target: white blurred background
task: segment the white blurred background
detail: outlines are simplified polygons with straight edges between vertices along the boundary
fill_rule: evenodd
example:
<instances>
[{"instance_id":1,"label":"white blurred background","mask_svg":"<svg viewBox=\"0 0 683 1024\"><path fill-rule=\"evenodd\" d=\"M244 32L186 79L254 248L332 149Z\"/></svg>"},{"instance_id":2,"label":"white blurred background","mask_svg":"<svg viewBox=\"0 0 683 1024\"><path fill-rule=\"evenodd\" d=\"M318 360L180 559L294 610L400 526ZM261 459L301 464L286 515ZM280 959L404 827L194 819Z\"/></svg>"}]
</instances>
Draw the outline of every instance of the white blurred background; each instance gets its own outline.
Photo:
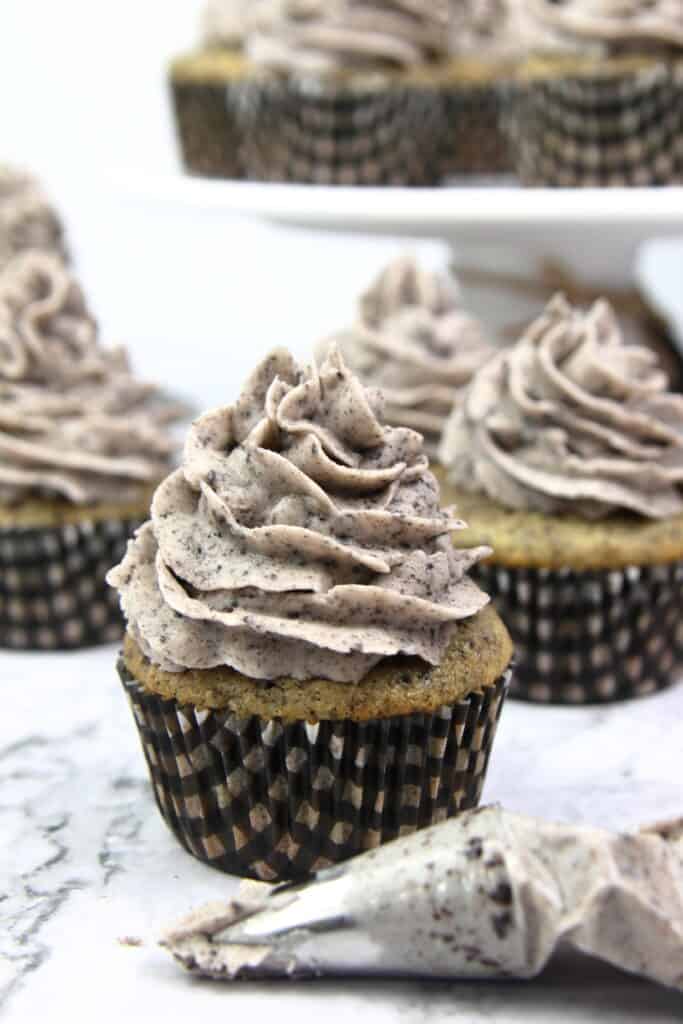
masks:
<instances>
[{"instance_id":1,"label":"white blurred background","mask_svg":"<svg viewBox=\"0 0 683 1024\"><path fill-rule=\"evenodd\" d=\"M78 269L106 338L127 343L141 374L161 378L205 407L229 400L260 353L282 342L304 357L318 337L345 325L353 314L354 298L384 261L406 246L396 239L361 239L270 227L262 223L143 200L150 180L180 171L164 71L170 57L192 47L197 39L201 0L117 0L116 4L87 0L0 0L0 160L22 164L39 175L63 212ZM653 252L647 262L648 276L660 283L670 305L683 315L680 267L683 247L669 243ZM417 250L429 264L447 258L447 248L440 243L419 243ZM115 186L118 171L140 182L140 198Z\"/></svg>"}]
</instances>

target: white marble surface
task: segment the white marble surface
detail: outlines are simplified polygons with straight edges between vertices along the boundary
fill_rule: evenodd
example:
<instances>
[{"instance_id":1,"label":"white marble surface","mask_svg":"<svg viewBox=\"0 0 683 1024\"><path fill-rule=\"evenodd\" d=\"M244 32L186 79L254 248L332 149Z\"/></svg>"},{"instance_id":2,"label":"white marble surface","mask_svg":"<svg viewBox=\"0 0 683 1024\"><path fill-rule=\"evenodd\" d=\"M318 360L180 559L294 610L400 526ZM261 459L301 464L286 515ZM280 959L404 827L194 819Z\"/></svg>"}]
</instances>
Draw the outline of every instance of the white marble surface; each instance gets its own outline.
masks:
<instances>
[{"instance_id":1,"label":"white marble surface","mask_svg":"<svg viewBox=\"0 0 683 1024\"><path fill-rule=\"evenodd\" d=\"M7 1021L87 1019L98 1021L163 1020L167 1024L205 1018L208 1013L243 1020L316 1021L324 1016L326 1024L436 1021L475 1022L665 1022L683 1020L683 997L586 961L558 960L541 978L529 983L454 984L407 981L333 981L225 986L191 979L155 944L164 926L200 902L231 894L236 882L196 862L178 846L156 812L129 710L114 672L115 648L58 655L1 653L0 660L8 699L0 717L0 834L2 838L0 893L0 982ZM638 702L592 709L542 708L508 701L497 738L484 798L520 811L623 828L683 812L681 718L683 714L683 683L664 693Z\"/></svg>"}]
</instances>

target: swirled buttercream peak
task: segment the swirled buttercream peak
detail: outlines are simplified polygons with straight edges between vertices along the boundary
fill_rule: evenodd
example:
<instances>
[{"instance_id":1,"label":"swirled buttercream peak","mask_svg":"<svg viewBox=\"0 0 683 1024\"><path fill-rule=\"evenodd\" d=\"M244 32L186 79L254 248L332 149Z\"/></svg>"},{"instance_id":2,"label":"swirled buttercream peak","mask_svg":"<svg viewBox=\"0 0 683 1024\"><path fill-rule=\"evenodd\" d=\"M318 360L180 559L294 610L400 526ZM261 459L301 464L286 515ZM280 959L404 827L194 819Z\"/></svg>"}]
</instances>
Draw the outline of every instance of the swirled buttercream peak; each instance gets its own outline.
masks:
<instances>
[{"instance_id":1,"label":"swirled buttercream peak","mask_svg":"<svg viewBox=\"0 0 683 1024\"><path fill-rule=\"evenodd\" d=\"M440 455L454 483L466 490L481 491L508 507L557 514L573 513L594 519L622 509L657 519L683 513L683 396L668 392L668 383L652 349L624 343L615 315L607 302L598 300L587 312L573 309L558 295L515 344L495 357L476 374L445 430Z\"/></svg>"},{"instance_id":2,"label":"swirled buttercream peak","mask_svg":"<svg viewBox=\"0 0 683 1024\"><path fill-rule=\"evenodd\" d=\"M413 258L405 256L390 263L361 297L356 324L320 344L320 352L326 352L333 339L338 345L350 369L357 374L366 386L380 388L385 400L385 418L389 424L414 428L423 435L426 450L432 458L436 454L443 428L460 391L469 381L473 373L495 352L482 323L459 307L457 284L450 275L422 269Z\"/></svg>"},{"instance_id":3,"label":"swirled buttercream peak","mask_svg":"<svg viewBox=\"0 0 683 1024\"><path fill-rule=\"evenodd\" d=\"M352 69L365 72L393 68L404 68L427 63L446 54L448 45L449 10L445 0L321 0L280 0L278 14L263 21L262 26L249 34L247 49L250 58L255 64L271 71L324 74Z\"/></svg>"},{"instance_id":4,"label":"swirled buttercream peak","mask_svg":"<svg viewBox=\"0 0 683 1024\"><path fill-rule=\"evenodd\" d=\"M156 387L132 376L124 349L106 349L99 344L97 328L74 276L57 257L33 250L15 258L0 275L0 501L9 505L36 498L63 499L76 504L136 502L169 471L175 447L165 424L186 414L185 407L166 398Z\"/></svg>"},{"instance_id":5,"label":"swirled buttercream peak","mask_svg":"<svg viewBox=\"0 0 683 1024\"><path fill-rule=\"evenodd\" d=\"M381 393L363 388L334 348L320 367L300 369L285 349L272 352L253 373L236 404L207 413L193 424L185 448L183 465L160 485L153 500L151 519L131 543L123 563L109 574L110 583L119 588L130 630L150 660L168 670L228 665L254 679L319 678L356 682L382 658L402 653L438 663L459 620L477 613L489 600L466 575L472 564L489 552L484 548L456 552L449 535L462 524L439 506L439 488L427 465L419 433L383 425Z\"/></svg>"},{"instance_id":6,"label":"swirled buttercream peak","mask_svg":"<svg viewBox=\"0 0 683 1024\"><path fill-rule=\"evenodd\" d=\"M683 46L683 0L561 0L531 0L530 11L550 29L561 33L568 37L606 44L615 49L623 47L669 47L679 49Z\"/></svg>"}]
</instances>

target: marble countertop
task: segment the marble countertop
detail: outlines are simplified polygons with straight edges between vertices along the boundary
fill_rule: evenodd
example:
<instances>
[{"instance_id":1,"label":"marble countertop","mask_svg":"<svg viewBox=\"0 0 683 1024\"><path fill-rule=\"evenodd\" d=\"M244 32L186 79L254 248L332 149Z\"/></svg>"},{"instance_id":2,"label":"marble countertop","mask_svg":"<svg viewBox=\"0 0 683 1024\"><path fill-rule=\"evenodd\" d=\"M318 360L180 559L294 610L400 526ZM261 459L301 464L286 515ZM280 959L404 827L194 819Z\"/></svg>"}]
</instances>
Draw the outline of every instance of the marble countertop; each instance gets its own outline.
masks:
<instances>
[{"instance_id":1,"label":"marble countertop","mask_svg":"<svg viewBox=\"0 0 683 1024\"><path fill-rule=\"evenodd\" d=\"M229 1014L236 1020L318 1021L324 1013L325 1024L437 1021L473 1022L669 1022L683 1019L683 996L584 960L558 958L540 979L525 983L454 983L381 980L223 985L190 979L156 943L165 926L200 903L233 894L236 881L198 863L179 847L156 812L133 722L114 670L115 648L57 655L1 653L3 683L9 696L0 715L0 886L0 1003L9 1021L62 1021L75 1015L103 1022L163 1019L166 1024ZM683 812L681 787L683 683L662 694L633 703L586 709L537 707L509 701L502 717L484 797L518 811L624 829Z\"/></svg>"}]
</instances>

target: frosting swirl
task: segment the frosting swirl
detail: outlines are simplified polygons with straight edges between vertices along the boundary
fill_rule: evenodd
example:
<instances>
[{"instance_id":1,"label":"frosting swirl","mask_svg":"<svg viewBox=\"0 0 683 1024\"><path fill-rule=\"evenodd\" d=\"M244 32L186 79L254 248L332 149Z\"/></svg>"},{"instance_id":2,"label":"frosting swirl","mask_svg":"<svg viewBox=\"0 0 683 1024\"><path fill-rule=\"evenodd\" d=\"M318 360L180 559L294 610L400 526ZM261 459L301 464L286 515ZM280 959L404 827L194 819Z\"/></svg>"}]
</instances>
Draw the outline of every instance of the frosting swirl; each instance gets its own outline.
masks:
<instances>
[{"instance_id":1,"label":"frosting swirl","mask_svg":"<svg viewBox=\"0 0 683 1024\"><path fill-rule=\"evenodd\" d=\"M359 312L361 319L367 326L378 327L388 317L407 307L420 307L435 316L441 316L457 309L459 297L457 284L451 276L425 271L411 255L403 255L386 266L373 283L360 297Z\"/></svg>"},{"instance_id":2,"label":"frosting swirl","mask_svg":"<svg viewBox=\"0 0 683 1024\"><path fill-rule=\"evenodd\" d=\"M683 513L683 396L668 393L666 375L658 368L655 354L645 347L625 345L613 312L605 301L597 301L586 313L573 309L558 295L515 345L492 359L476 375L446 428L440 454L453 482L468 491L481 491L507 507L553 514L573 513L596 519L618 510L628 510L655 520Z\"/></svg>"},{"instance_id":3,"label":"frosting swirl","mask_svg":"<svg viewBox=\"0 0 683 1024\"><path fill-rule=\"evenodd\" d=\"M18 253L30 249L50 252L65 258L65 251L61 224L53 208L35 180L25 173L0 164L0 270Z\"/></svg>"},{"instance_id":4,"label":"frosting swirl","mask_svg":"<svg viewBox=\"0 0 683 1024\"><path fill-rule=\"evenodd\" d=\"M481 56L492 59L518 60L533 54L550 56L588 54L594 57L605 53L604 42L588 37L580 37L563 30L548 13L548 0L451 0L450 49L454 56L466 55ZM552 10L557 9L551 1Z\"/></svg>"},{"instance_id":5,"label":"frosting swirl","mask_svg":"<svg viewBox=\"0 0 683 1024\"><path fill-rule=\"evenodd\" d=\"M183 465L160 485L153 500L151 519L130 543L122 564L110 572L108 581L118 588L131 633L150 660L168 671L228 665L254 679L321 678L356 683L383 657L404 653L438 663L459 620L476 614L489 600L465 574L489 549L454 550L449 534L462 525L439 507L439 489L421 449L421 438L411 430L383 426L377 416L382 397L361 387L334 350L321 367L301 371L286 350L277 349L256 369L235 405L209 412L194 423L186 444Z\"/></svg>"},{"instance_id":6,"label":"frosting swirl","mask_svg":"<svg viewBox=\"0 0 683 1024\"><path fill-rule=\"evenodd\" d=\"M277 0L209 0L202 13L201 24L201 35L203 44L213 47L224 47L235 50L242 50L250 31L260 28L265 28L277 15L279 10Z\"/></svg>"},{"instance_id":7,"label":"frosting swirl","mask_svg":"<svg viewBox=\"0 0 683 1024\"><path fill-rule=\"evenodd\" d=\"M401 259L388 267L361 300L360 320L354 327L335 337L348 365L367 386L381 388L385 402L385 420L392 425L409 427L423 434L426 452L432 456L436 454L443 427L457 398L457 391L467 384L474 373L495 351L486 338L480 322L457 307L455 283L448 277L423 271L411 259Z\"/></svg>"},{"instance_id":8,"label":"frosting swirl","mask_svg":"<svg viewBox=\"0 0 683 1024\"><path fill-rule=\"evenodd\" d=\"M506 57L518 53L522 45L522 36L518 31L518 19L513 19L513 0L450 0L449 49L452 56L471 55L476 57L487 56Z\"/></svg>"},{"instance_id":9,"label":"frosting swirl","mask_svg":"<svg viewBox=\"0 0 683 1024\"><path fill-rule=\"evenodd\" d=\"M649 45L680 48L683 44L683 0L561 0L532 0L532 10L543 24L568 36L607 44L613 49L644 44Z\"/></svg>"},{"instance_id":10,"label":"frosting swirl","mask_svg":"<svg viewBox=\"0 0 683 1024\"><path fill-rule=\"evenodd\" d=\"M76 281L60 260L46 253L29 252L16 257L0 275L0 502L12 504L37 496L56 497L80 504L136 501L168 471L174 446L163 425L185 414L185 408L164 398L153 385L138 381L131 375L125 350L100 348L95 324Z\"/></svg>"},{"instance_id":11,"label":"frosting swirl","mask_svg":"<svg viewBox=\"0 0 683 1024\"><path fill-rule=\"evenodd\" d=\"M289 72L335 73L345 69L368 70L412 67L446 55L448 43L447 32L449 17L447 0L280 0L279 15L249 35L247 50L250 59L256 64L272 71Z\"/></svg>"}]
</instances>

